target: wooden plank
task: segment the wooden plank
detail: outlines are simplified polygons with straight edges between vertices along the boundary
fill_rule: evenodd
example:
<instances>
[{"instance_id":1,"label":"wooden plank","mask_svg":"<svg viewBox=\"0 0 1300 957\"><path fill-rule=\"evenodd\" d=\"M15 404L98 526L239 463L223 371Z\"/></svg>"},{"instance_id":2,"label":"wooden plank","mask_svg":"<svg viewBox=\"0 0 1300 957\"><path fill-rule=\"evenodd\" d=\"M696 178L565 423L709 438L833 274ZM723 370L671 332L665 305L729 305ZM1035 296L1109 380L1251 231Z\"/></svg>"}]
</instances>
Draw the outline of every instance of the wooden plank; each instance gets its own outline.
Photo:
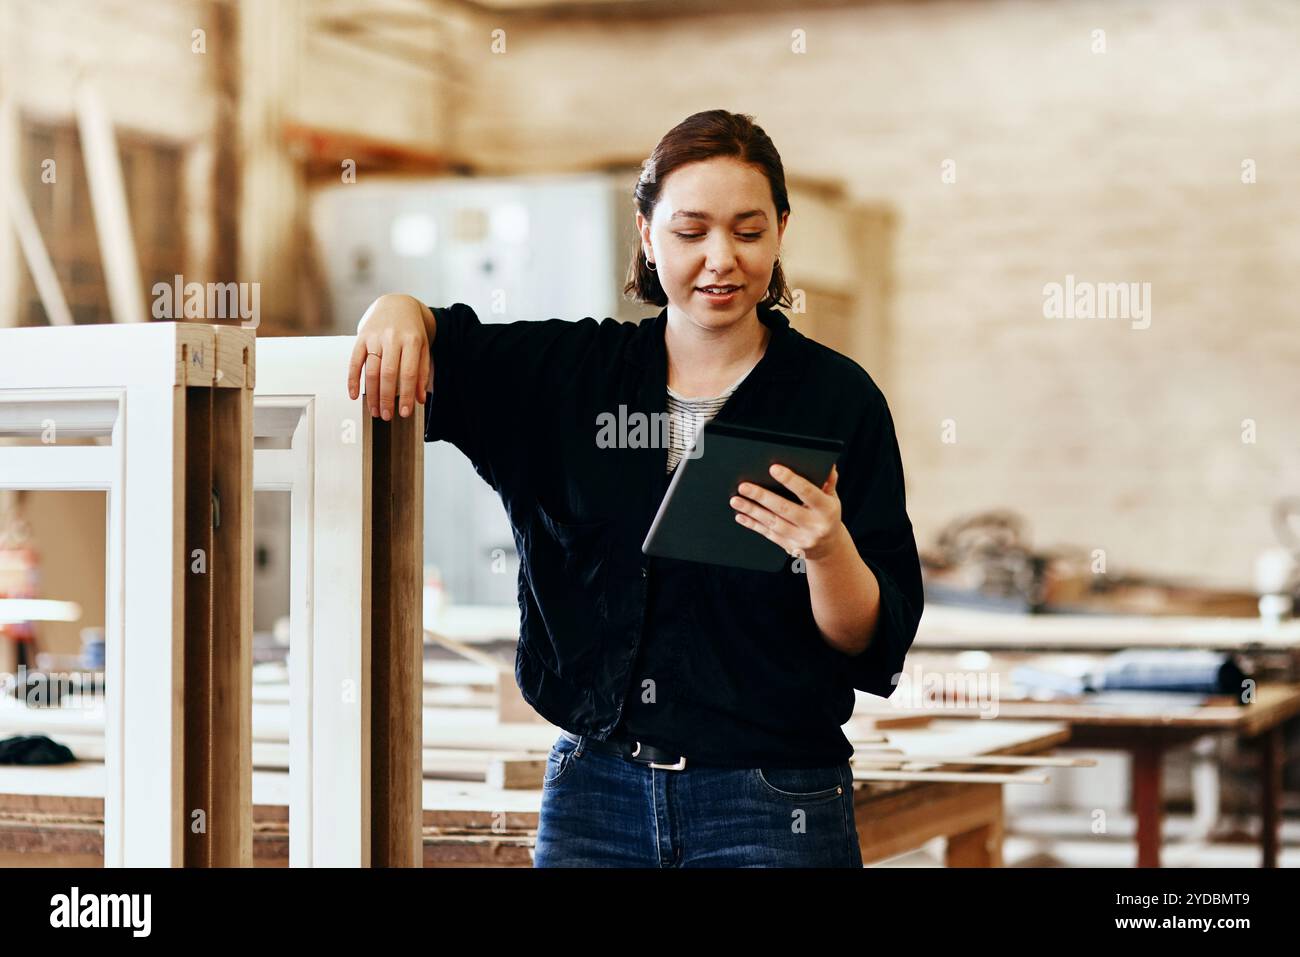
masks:
<instances>
[{"instance_id":1,"label":"wooden plank","mask_svg":"<svg viewBox=\"0 0 1300 957\"><path fill-rule=\"evenodd\" d=\"M486 784L492 787L502 789L525 789L536 790L542 787L544 774L548 761L547 755L535 758L495 758L488 764L484 778Z\"/></svg>"},{"instance_id":2,"label":"wooden plank","mask_svg":"<svg viewBox=\"0 0 1300 957\"><path fill-rule=\"evenodd\" d=\"M74 325L72 317L47 249L42 238L23 187L15 178L5 177L0 183L0 188L6 189L10 223L18 239L20 248L50 324L60 326ZM6 225L0 221L0 230Z\"/></svg>"},{"instance_id":3,"label":"wooden plank","mask_svg":"<svg viewBox=\"0 0 1300 957\"><path fill-rule=\"evenodd\" d=\"M879 797L871 803L869 811L855 815L864 864L911 851L935 838L970 832L986 826L1002 815L1003 800L1001 786L993 784L931 784L901 791Z\"/></svg>"},{"instance_id":4,"label":"wooden plank","mask_svg":"<svg viewBox=\"0 0 1300 957\"><path fill-rule=\"evenodd\" d=\"M1088 699L1057 701L998 701L996 719L970 722L974 725L995 724L1004 721L1040 721L1065 722L1078 727L1114 728L1118 730L1147 729L1163 732L1182 731L1190 733L1223 730L1249 737L1262 733L1300 713L1300 684L1265 682L1257 686L1254 701L1243 706L1230 696L1210 697L1205 704L1188 706L1161 705L1157 697L1151 699L1150 707L1111 706L1103 699L1092 701ZM982 708L941 705L911 709L897 704L858 706L853 722L865 721L876 715L892 717L912 710L935 717L966 720L983 717L986 713Z\"/></svg>"},{"instance_id":5,"label":"wooden plank","mask_svg":"<svg viewBox=\"0 0 1300 957\"><path fill-rule=\"evenodd\" d=\"M211 836L214 866L252 866L251 762L253 561L252 391L229 376L224 384L242 387L213 389L212 482L220 512L219 521L213 531L213 583L211 673L215 710L210 762L213 776L212 807L218 830Z\"/></svg>"},{"instance_id":6,"label":"wooden plank","mask_svg":"<svg viewBox=\"0 0 1300 957\"><path fill-rule=\"evenodd\" d=\"M891 767L916 768L952 765L977 766L982 765L999 766L1052 767L1082 767L1095 766L1097 762L1093 759L1041 756L982 756L915 754L903 755L897 756L878 756L874 753L866 756L856 752L851 759L855 767Z\"/></svg>"},{"instance_id":7,"label":"wooden plank","mask_svg":"<svg viewBox=\"0 0 1300 957\"><path fill-rule=\"evenodd\" d=\"M918 650L949 648L995 649L1112 650L1171 647L1230 650L1254 647L1293 649L1300 648L1300 620L1272 625L1259 618L1212 618L1185 616L1055 615L1029 615L966 609L934 604L926 607L913 645Z\"/></svg>"},{"instance_id":8,"label":"wooden plank","mask_svg":"<svg viewBox=\"0 0 1300 957\"><path fill-rule=\"evenodd\" d=\"M213 153L210 188L210 196L224 198L239 197L241 174L239 140L240 70L239 8L219 0L206 0L201 15L207 27L208 51L205 58L211 65L213 131L211 141ZM231 281L238 273L238 204L219 200L210 205L210 259L208 271L214 281Z\"/></svg>"},{"instance_id":9,"label":"wooden plank","mask_svg":"<svg viewBox=\"0 0 1300 957\"><path fill-rule=\"evenodd\" d=\"M422 579L423 476L422 437L417 416L389 420L368 419L371 449L371 583L372 627L370 645L372 866L417 866L421 863L420 806L422 699L423 674Z\"/></svg>"},{"instance_id":10,"label":"wooden plank","mask_svg":"<svg viewBox=\"0 0 1300 957\"><path fill-rule=\"evenodd\" d=\"M1022 773L1006 774L991 772L943 771L894 771L855 767L853 771L854 781L927 782L952 782L959 783L970 782L1004 784L1045 784L1050 780L1047 776Z\"/></svg>"},{"instance_id":11,"label":"wooden plank","mask_svg":"<svg viewBox=\"0 0 1300 957\"><path fill-rule=\"evenodd\" d=\"M14 15L11 4L0 3L0 190L6 189L4 184L17 180L21 136L14 91L16 79L12 64L14 59L5 48L16 32L12 26ZM19 255L12 231L3 226L4 217L0 214L0 329L11 328L17 324L21 292Z\"/></svg>"},{"instance_id":12,"label":"wooden plank","mask_svg":"<svg viewBox=\"0 0 1300 957\"><path fill-rule=\"evenodd\" d=\"M1274 868L1278 867L1281 792L1285 768L1285 744L1282 728L1277 725L1259 738L1261 820L1262 868Z\"/></svg>"},{"instance_id":13,"label":"wooden plank","mask_svg":"<svg viewBox=\"0 0 1300 957\"><path fill-rule=\"evenodd\" d=\"M110 117L97 90L88 78L78 80L75 97L78 124L108 297L114 321L118 323L142 322L149 319L144 298L117 143Z\"/></svg>"},{"instance_id":14,"label":"wooden plank","mask_svg":"<svg viewBox=\"0 0 1300 957\"><path fill-rule=\"evenodd\" d=\"M1132 776L1132 807L1137 820L1138 867L1159 867L1163 810L1161 793L1163 750L1157 745L1141 744L1133 749Z\"/></svg>"},{"instance_id":15,"label":"wooden plank","mask_svg":"<svg viewBox=\"0 0 1300 957\"><path fill-rule=\"evenodd\" d=\"M502 674L508 674L513 682L513 671L506 662L472 645L456 639L424 628L423 635L433 642L456 652L470 661L481 665L488 669L495 679ZM427 668L421 679L426 680Z\"/></svg>"},{"instance_id":16,"label":"wooden plank","mask_svg":"<svg viewBox=\"0 0 1300 957\"><path fill-rule=\"evenodd\" d=\"M907 728L925 728L934 717L929 714L915 714L895 717L879 717L875 719L874 726L879 729L884 730Z\"/></svg>"},{"instance_id":17,"label":"wooden plank","mask_svg":"<svg viewBox=\"0 0 1300 957\"><path fill-rule=\"evenodd\" d=\"M186 416L185 466L185 520L182 553L187 564L184 576L184 650L180 668L182 679L179 690L183 700L184 863L189 866L213 866L216 859L213 849L213 835L222 829L212 790L217 766L213 755L214 734L213 650L214 552L213 542L214 492L212 481L212 388L185 388Z\"/></svg>"},{"instance_id":18,"label":"wooden plank","mask_svg":"<svg viewBox=\"0 0 1300 957\"><path fill-rule=\"evenodd\" d=\"M222 325L213 327L214 335L215 364L213 384L219 388L254 390L256 381L256 367L255 358L256 344L255 333L250 329Z\"/></svg>"},{"instance_id":19,"label":"wooden plank","mask_svg":"<svg viewBox=\"0 0 1300 957\"><path fill-rule=\"evenodd\" d=\"M975 721L959 718L934 719L926 728L891 729L887 734L889 747L898 749L905 755L935 753L976 756L980 755L1036 753L1069 741L1069 727L1061 722L996 720ZM843 728L856 749L863 729L868 726L856 714Z\"/></svg>"},{"instance_id":20,"label":"wooden plank","mask_svg":"<svg viewBox=\"0 0 1300 957\"><path fill-rule=\"evenodd\" d=\"M945 852L945 863L950 867L1001 867L1003 863L1004 815L1004 803L1001 796L979 792L973 794L967 806L968 810L982 804L987 810L989 819L975 827L948 836Z\"/></svg>"}]
</instances>

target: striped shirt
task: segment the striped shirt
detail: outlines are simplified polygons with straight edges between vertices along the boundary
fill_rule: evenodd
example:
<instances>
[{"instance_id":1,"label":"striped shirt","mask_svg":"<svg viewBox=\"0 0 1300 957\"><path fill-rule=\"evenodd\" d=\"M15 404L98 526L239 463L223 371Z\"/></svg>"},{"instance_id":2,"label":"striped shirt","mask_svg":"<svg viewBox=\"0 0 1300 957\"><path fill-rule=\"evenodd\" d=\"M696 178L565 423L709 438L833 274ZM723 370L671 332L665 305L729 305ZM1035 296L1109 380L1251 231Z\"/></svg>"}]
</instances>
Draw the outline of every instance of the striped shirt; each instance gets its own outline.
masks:
<instances>
[{"instance_id":1,"label":"striped shirt","mask_svg":"<svg viewBox=\"0 0 1300 957\"><path fill-rule=\"evenodd\" d=\"M667 405L669 432L669 445L667 461L667 472L671 472L693 444L698 430L718 413L727 400L749 373L748 371L720 395L710 398L687 398L667 387Z\"/></svg>"}]
</instances>

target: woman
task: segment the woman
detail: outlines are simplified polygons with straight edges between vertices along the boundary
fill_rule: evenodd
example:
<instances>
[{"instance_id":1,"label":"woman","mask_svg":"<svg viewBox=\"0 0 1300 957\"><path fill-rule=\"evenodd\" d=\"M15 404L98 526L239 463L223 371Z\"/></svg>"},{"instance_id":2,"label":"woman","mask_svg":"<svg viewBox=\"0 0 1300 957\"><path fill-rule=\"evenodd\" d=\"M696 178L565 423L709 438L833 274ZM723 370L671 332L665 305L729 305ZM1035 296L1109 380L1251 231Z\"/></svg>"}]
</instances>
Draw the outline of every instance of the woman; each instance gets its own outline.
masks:
<instances>
[{"instance_id":1,"label":"woman","mask_svg":"<svg viewBox=\"0 0 1300 957\"><path fill-rule=\"evenodd\" d=\"M660 140L634 191L640 243L625 292L665 308L640 324L590 318L482 324L464 303L431 310L408 296L383 296L362 317L348 379L353 399L363 381L372 416L409 415L426 394L425 439L452 441L502 497L519 548L521 629L515 671L523 696L543 717L562 728L545 768L536 866L862 866L854 820L849 743L840 728L852 714L856 689L889 696L923 610L920 571L892 419L883 395L857 363L799 334L774 306L791 303L778 255L790 211L781 161L768 136L747 116L716 110L690 116ZM761 428L837 438L846 443L840 460L822 486L777 466L772 473L800 502L742 483L730 501L738 523L784 547L791 558L777 574L645 556L640 545L695 428L708 417ZM669 441L648 441L640 424L667 414ZM621 422L618 442L598 441L597 422Z\"/></svg>"}]
</instances>

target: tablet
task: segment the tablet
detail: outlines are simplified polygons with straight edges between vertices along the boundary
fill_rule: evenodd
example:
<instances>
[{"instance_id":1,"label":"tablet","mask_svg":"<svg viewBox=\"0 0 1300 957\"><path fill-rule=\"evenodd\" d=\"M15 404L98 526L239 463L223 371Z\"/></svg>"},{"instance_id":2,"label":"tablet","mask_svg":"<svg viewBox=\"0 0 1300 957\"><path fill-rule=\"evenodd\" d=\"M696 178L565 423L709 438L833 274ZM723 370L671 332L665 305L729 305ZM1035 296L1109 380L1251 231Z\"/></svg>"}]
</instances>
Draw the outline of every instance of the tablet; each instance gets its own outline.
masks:
<instances>
[{"instance_id":1,"label":"tablet","mask_svg":"<svg viewBox=\"0 0 1300 957\"><path fill-rule=\"evenodd\" d=\"M710 421L705 424L695 445L679 463L642 546L643 554L769 572L780 571L790 556L782 547L737 521L730 500L742 482L751 482L798 503L798 498L769 473L770 466L779 462L820 487L825 483L844 446L839 440L782 433Z\"/></svg>"}]
</instances>

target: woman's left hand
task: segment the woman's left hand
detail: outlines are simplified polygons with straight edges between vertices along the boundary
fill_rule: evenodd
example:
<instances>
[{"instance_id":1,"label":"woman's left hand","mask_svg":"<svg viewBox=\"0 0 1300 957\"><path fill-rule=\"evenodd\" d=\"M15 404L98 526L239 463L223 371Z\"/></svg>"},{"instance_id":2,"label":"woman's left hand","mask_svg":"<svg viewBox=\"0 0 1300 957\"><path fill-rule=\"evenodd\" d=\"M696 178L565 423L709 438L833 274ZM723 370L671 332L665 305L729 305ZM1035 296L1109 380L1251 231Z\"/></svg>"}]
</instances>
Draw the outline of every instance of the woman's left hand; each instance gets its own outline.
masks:
<instances>
[{"instance_id":1,"label":"woman's left hand","mask_svg":"<svg viewBox=\"0 0 1300 957\"><path fill-rule=\"evenodd\" d=\"M800 503L792 502L780 495L751 483L741 483L737 494L729 502L737 511L736 519L741 524L763 535L782 547L790 555L816 561L834 552L844 544L848 532L841 520L841 503L835 491L838 477L837 470L834 466L825 484L819 487L783 465L774 464L769 473L798 497Z\"/></svg>"}]
</instances>

